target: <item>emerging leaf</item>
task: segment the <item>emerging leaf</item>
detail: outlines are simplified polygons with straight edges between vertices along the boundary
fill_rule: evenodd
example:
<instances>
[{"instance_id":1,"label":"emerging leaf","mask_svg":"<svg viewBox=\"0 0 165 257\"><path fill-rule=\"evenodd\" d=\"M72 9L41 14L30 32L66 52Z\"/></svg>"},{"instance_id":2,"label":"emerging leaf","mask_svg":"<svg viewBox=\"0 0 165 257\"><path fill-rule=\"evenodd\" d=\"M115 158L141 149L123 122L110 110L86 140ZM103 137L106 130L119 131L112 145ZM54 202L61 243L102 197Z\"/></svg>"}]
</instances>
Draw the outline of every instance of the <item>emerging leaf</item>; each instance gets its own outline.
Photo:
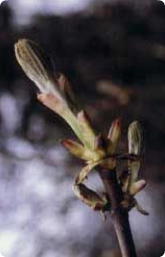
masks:
<instances>
[{"instance_id":1,"label":"emerging leaf","mask_svg":"<svg viewBox=\"0 0 165 257\"><path fill-rule=\"evenodd\" d=\"M75 108L75 99L70 85L66 77L62 73L59 78L55 77L52 62L50 58L44 52L36 43L30 40L26 39L20 39L15 45L15 54L18 61L24 71L27 75L37 86L42 93L38 95L38 100L61 116L70 126L83 144L90 150L94 151L95 133L91 125L91 123L86 113L83 111L80 112L76 118L75 114L71 111ZM95 155L96 159L99 158Z\"/></svg>"},{"instance_id":2,"label":"emerging leaf","mask_svg":"<svg viewBox=\"0 0 165 257\"><path fill-rule=\"evenodd\" d=\"M41 104L43 104L58 114L66 121L75 133L82 143L83 141L84 143L84 138L82 132L82 131L76 117L72 111L67 107L69 106L63 105L63 102L58 99L55 95L51 94L38 94L37 99L43 103Z\"/></svg>"},{"instance_id":3,"label":"emerging leaf","mask_svg":"<svg viewBox=\"0 0 165 257\"><path fill-rule=\"evenodd\" d=\"M83 110L79 112L77 116L78 121L82 131L85 145L91 150L94 151L95 145L95 136L96 138L95 132L92 127L91 122L89 118L84 110Z\"/></svg>"},{"instance_id":4,"label":"emerging leaf","mask_svg":"<svg viewBox=\"0 0 165 257\"><path fill-rule=\"evenodd\" d=\"M119 139L121 134L121 119L119 118L117 119L115 119L112 124L109 130L107 138L110 140L109 149L110 150L108 150L110 154L113 154L115 152L117 145Z\"/></svg>"},{"instance_id":5,"label":"emerging leaf","mask_svg":"<svg viewBox=\"0 0 165 257\"><path fill-rule=\"evenodd\" d=\"M70 108L74 110L76 109L76 105L77 105L76 99L71 86L67 78L64 74L60 74L60 77L58 79L59 87L61 92L63 92L63 93L65 97L65 98L69 104Z\"/></svg>"},{"instance_id":6,"label":"emerging leaf","mask_svg":"<svg viewBox=\"0 0 165 257\"><path fill-rule=\"evenodd\" d=\"M80 144L72 140L68 139L69 140L63 140L61 141L62 145L66 147L71 153L79 158L83 159L87 161L92 161L93 159L94 153L92 152L91 151Z\"/></svg>"},{"instance_id":7,"label":"emerging leaf","mask_svg":"<svg viewBox=\"0 0 165 257\"><path fill-rule=\"evenodd\" d=\"M37 95L37 99L43 104L58 114L62 117L65 117L66 115L66 110L68 111L68 107L67 110L65 105L63 105L63 102L53 94L49 93L48 94L44 94L42 93Z\"/></svg>"},{"instance_id":8,"label":"emerging leaf","mask_svg":"<svg viewBox=\"0 0 165 257\"><path fill-rule=\"evenodd\" d=\"M107 203L108 205L108 200L104 198L102 198L96 193L92 190L87 187L83 184L74 184L73 189L73 190L78 198L94 210L96 210L97 211L106 209Z\"/></svg>"},{"instance_id":9,"label":"emerging leaf","mask_svg":"<svg viewBox=\"0 0 165 257\"><path fill-rule=\"evenodd\" d=\"M88 164L82 169L78 175L75 180L75 184L79 184L83 182L85 180L92 169L99 164L99 160L98 162L93 162Z\"/></svg>"},{"instance_id":10,"label":"emerging leaf","mask_svg":"<svg viewBox=\"0 0 165 257\"><path fill-rule=\"evenodd\" d=\"M133 183L130 187L129 191L131 195L135 195L143 189L146 185L146 181L144 180L140 180L138 181Z\"/></svg>"},{"instance_id":11,"label":"emerging leaf","mask_svg":"<svg viewBox=\"0 0 165 257\"><path fill-rule=\"evenodd\" d=\"M149 213L140 206L142 205L138 205L140 204L136 201L136 205L135 206L140 213L144 215L149 215Z\"/></svg>"},{"instance_id":12,"label":"emerging leaf","mask_svg":"<svg viewBox=\"0 0 165 257\"><path fill-rule=\"evenodd\" d=\"M59 99L63 99L65 101L60 91L59 91L57 78L55 77L53 68L52 61L46 53L34 42L30 40L26 39L20 39L15 45L15 53L18 63L19 63L26 74L36 85L42 93L52 93L56 95Z\"/></svg>"}]
</instances>

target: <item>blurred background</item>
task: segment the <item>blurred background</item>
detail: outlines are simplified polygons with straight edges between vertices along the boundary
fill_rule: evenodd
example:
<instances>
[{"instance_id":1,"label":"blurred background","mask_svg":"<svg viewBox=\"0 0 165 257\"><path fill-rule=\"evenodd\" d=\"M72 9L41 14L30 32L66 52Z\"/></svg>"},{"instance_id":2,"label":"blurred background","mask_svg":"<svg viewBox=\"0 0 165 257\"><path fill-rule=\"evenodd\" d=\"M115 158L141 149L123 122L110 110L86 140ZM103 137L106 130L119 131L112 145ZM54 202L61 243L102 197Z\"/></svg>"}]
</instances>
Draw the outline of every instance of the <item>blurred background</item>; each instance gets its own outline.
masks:
<instances>
[{"instance_id":1,"label":"blurred background","mask_svg":"<svg viewBox=\"0 0 165 257\"><path fill-rule=\"evenodd\" d=\"M89 114L96 128L106 134L113 119L121 117L123 121L123 133L118 150L127 151L127 129L130 122L137 119L143 124L145 139L145 147L144 158L139 176L147 180L148 185L137 197L142 205L151 214L146 217L134 210L130 211L130 220L138 255L142 257L161 257L165 250L165 161L165 41L165 6L162 1L150 0L137 1L133 0L114 1L92 0L34 0L7 0L0 5L0 251L4 257L120 257L115 234L109 217L104 223L99 214L92 211L75 197L72 191L73 178L82 167L82 163L70 155L60 144L61 139L74 137L70 129L58 116L39 103L36 99L37 90L34 85L25 75L17 63L14 56L13 45L19 38L29 38L38 42L44 46L52 56L56 69L68 76L76 94ZM90 186L101 190L102 186L96 173L92 172L88 181Z\"/></svg>"}]
</instances>

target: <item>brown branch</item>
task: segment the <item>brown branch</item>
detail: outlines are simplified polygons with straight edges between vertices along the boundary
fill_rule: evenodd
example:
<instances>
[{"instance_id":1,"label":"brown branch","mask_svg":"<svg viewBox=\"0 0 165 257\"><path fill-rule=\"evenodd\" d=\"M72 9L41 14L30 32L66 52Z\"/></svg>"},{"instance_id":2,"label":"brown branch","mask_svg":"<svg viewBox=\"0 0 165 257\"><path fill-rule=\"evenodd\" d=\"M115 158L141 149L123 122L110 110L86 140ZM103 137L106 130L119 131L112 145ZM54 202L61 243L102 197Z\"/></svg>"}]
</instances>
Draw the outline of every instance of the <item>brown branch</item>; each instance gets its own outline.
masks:
<instances>
[{"instance_id":1,"label":"brown branch","mask_svg":"<svg viewBox=\"0 0 165 257\"><path fill-rule=\"evenodd\" d=\"M126 210L121 206L121 202L122 202L124 198L122 190L120 185L118 182L116 174L116 169L112 170L105 169L101 167L98 167L98 171L100 176L102 180L107 194L110 200L111 204L111 212L110 212L113 223L118 240L120 249L121 251L122 257L137 257L134 243L133 239L129 222L129 218L127 210Z\"/></svg>"}]
</instances>

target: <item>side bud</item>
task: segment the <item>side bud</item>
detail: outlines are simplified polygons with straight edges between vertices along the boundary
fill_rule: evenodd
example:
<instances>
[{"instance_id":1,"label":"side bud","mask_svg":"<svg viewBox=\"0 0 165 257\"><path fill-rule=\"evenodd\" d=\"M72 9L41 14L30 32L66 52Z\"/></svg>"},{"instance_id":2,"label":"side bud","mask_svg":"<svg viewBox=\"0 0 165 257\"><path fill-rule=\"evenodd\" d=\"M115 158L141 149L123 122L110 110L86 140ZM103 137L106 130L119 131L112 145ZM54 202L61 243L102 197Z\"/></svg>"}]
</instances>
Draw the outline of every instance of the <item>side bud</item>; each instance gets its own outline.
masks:
<instances>
[{"instance_id":1,"label":"side bud","mask_svg":"<svg viewBox=\"0 0 165 257\"><path fill-rule=\"evenodd\" d=\"M122 119L118 118L113 121L109 130L107 138L109 139L109 144L108 151L111 155L112 154L115 152L121 133L122 123L121 125L121 120Z\"/></svg>"},{"instance_id":2,"label":"side bud","mask_svg":"<svg viewBox=\"0 0 165 257\"><path fill-rule=\"evenodd\" d=\"M138 121L136 121L132 122L129 126L128 131L128 150L129 154L130 154L139 155L137 156L141 155L143 147L143 140L142 129Z\"/></svg>"}]
</instances>

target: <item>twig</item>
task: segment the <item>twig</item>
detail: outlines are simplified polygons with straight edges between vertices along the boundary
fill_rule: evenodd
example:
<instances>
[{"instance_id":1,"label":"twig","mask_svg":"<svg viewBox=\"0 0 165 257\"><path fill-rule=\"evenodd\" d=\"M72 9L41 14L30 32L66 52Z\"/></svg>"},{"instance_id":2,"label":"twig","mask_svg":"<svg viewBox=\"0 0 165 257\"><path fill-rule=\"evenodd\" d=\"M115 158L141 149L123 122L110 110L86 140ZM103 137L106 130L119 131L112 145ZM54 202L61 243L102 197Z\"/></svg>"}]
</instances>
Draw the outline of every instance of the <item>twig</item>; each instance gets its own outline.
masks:
<instances>
[{"instance_id":1,"label":"twig","mask_svg":"<svg viewBox=\"0 0 165 257\"><path fill-rule=\"evenodd\" d=\"M133 239L129 222L129 218L128 213L121 205L121 203L124 199L123 193L119 184L117 180L116 171L115 169L110 171L101 167L98 167L97 169L102 180L107 194L110 200L111 204L111 212L110 212L113 223L118 240L120 249L121 251L122 257L137 257L134 243Z\"/></svg>"},{"instance_id":2,"label":"twig","mask_svg":"<svg viewBox=\"0 0 165 257\"><path fill-rule=\"evenodd\" d=\"M137 257L132 235L129 222L128 211L135 207L144 215L149 215L138 203L134 196L145 187L146 183L144 180L138 180L138 174L140 166L140 158L142 154L143 146L143 139L141 126L138 121L132 122L128 128L128 153L120 154L116 153L117 145L121 132L121 119L113 120L106 139L102 134L98 135L93 127L91 122L87 114L84 110L73 112L76 109L75 100L70 83L65 76L61 74L60 77L54 74L51 60L35 42L25 39L20 39L15 45L15 52L17 60L29 78L34 82L41 92L37 97L39 101L62 117L67 122L79 139L80 143L74 141L69 139L63 140L62 144L73 154L79 158L85 160L85 166L76 177L73 188L75 193L79 199L89 206L94 210L103 212L109 210L109 204L111 208L110 212L118 240L121 251L122 257ZM106 199L102 198L95 192L90 189L83 184L84 181L89 174L96 166L104 185L107 195ZM119 178L118 182L116 171L116 161L127 160L128 168L128 172Z\"/></svg>"}]
</instances>

